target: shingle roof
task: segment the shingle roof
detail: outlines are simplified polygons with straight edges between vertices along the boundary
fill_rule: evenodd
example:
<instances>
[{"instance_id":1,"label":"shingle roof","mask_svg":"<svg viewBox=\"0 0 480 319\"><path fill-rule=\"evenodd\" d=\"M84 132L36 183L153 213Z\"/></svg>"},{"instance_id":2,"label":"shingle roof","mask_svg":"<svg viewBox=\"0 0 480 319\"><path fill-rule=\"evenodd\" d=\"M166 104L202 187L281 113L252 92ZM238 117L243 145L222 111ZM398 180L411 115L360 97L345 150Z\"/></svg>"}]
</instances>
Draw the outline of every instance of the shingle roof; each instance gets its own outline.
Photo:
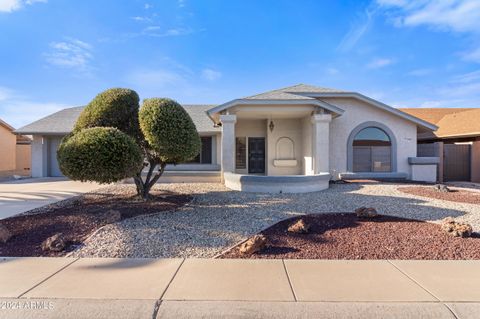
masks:
<instances>
[{"instance_id":1,"label":"shingle roof","mask_svg":"<svg viewBox=\"0 0 480 319\"><path fill-rule=\"evenodd\" d=\"M73 128L76 121L84 107L85 106L79 106L64 109L36 121L16 130L15 133L20 134L34 135L35 134L44 134L48 135L54 134L63 135L71 132Z\"/></svg>"},{"instance_id":2,"label":"shingle roof","mask_svg":"<svg viewBox=\"0 0 480 319\"><path fill-rule=\"evenodd\" d=\"M212 121L208 116L206 112L208 110L216 105L182 105L189 114L196 126L198 132L202 133L211 132L218 132L222 131L220 127L214 127L214 123Z\"/></svg>"},{"instance_id":3,"label":"shingle roof","mask_svg":"<svg viewBox=\"0 0 480 319\"><path fill-rule=\"evenodd\" d=\"M33 135L37 134L54 135L63 135L71 132L81 112L84 108L84 106L80 106L78 107L66 108L25 126L15 131L15 133ZM220 128L214 127L212 122L206 113L207 110L213 107L213 105L183 105L184 109L188 112L196 126L198 132L203 133L220 131Z\"/></svg>"},{"instance_id":4,"label":"shingle roof","mask_svg":"<svg viewBox=\"0 0 480 319\"><path fill-rule=\"evenodd\" d=\"M437 131L419 134L419 138L423 139L438 138L447 138L467 136L480 136L480 108L403 108L402 111L435 124L439 127Z\"/></svg>"},{"instance_id":5,"label":"shingle roof","mask_svg":"<svg viewBox=\"0 0 480 319\"><path fill-rule=\"evenodd\" d=\"M297 100L306 99L306 100L314 98L302 95L294 94L297 93L345 93L346 91L336 89L320 87L310 85L302 84L298 84L293 86L292 86L274 90L266 92L251 96L246 97L243 99L263 99L267 100L269 99L276 100L274 99Z\"/></svg>"}]
</instances>

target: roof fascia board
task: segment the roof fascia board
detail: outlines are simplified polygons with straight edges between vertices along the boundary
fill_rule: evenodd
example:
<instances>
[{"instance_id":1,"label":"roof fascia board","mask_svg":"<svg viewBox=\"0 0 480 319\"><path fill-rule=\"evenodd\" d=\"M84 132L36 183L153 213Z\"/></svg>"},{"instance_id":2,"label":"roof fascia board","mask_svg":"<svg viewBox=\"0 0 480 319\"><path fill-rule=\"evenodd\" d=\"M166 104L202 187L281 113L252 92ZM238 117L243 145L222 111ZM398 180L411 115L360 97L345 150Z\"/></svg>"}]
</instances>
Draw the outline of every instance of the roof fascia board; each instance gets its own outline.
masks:
<instances>
[{"instance_id":1,"label":"roof fascia board","mask_svg":"<svg viewBox=\"0 0 480 319\"><path fill-rule=\"evenodd\" d=\"M211 119L213 114L218 113L234 106L241 105L302 105L306 105L310 104L319 106L338 114L343 114L344 110L326 102L317 100L313 98L311 100L301 99L296 100L276 99L260 100L262 99L236 99L208 110L207 113Z\"/></svg>"},{"instance_id":2,"label":"roof fascia board","mask_svg":"<svg viewBox=\"0 0 480 319\"><path fill-rule=\"evenodd\" d=\"M438 126L423 120L392 107L373 99L359 93L353 92L347 92L343 93L295 93L301 95L312 97L348 97L355 98L362 101L375 106L386 111L408 120L433 131L437 131Z\"/></svg>"}]
</instances>

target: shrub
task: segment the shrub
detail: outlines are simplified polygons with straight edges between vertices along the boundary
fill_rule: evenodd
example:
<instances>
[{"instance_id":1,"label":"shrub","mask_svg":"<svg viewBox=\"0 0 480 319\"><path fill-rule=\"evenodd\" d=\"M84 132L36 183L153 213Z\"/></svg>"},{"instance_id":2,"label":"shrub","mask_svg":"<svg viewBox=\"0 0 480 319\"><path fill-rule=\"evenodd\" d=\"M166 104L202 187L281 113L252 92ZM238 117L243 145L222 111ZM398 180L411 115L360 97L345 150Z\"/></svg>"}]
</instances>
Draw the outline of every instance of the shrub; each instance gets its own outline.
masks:
<instances>
[{"instance_id":1,"label":"shrub","mask_svg":"<svg viewBox=\"0 0 480 319\"><path fill-rule=\"evenodd\" d=\"M62 142L57 152L57 156L62 173L73 180L88 181L95 181L101 183L112 183L126 178L135 176L143 167L143 156L140 148L133 138L115 128L101 127L94 127L85 129L65 137Z\"/></svg>"},{"instance_id":2,"label":"shrub","mask_svg":"<svg viewBox=\"0 0 480 319\"><path fill-rule=\"evenodd\" d=\"M201 145L201 141L194 124L189 115L180 104L170 99L162 98L145 99L139 114L140 127L146 140L153 151L157 153L161 162L170 163L180 163L190 160L198 155Z\"/></svg>"},{"instance_id":3,"label":"shrub","mask_svg":"<svg viewBox=\"0 0 480 319\"><path fill-rule=\"evenodd\" d=\"M57 155L62 172L71 179L85 181L95 181L101 183L115 182L128 177L133 177L139 196L148 200L150 190L162 175L167 163L178 163L187 161L198 155L201 145L200 139L193 121L183 107L173 100L156 98L144 100L143 108L139 109L139 97L135 91L128 89L113 88L105 91L97 95L82 112L71 134L63 139L58 151ZM141 174L144 167L149 167L145 175Z\"/></svg>"},{"instance_id":4,"label":"shrub","mask_svg":"<svg viewBox=\"0 0 480 319\"><path fill-rule=\"evenodd\" d=\"M74 128L74 133L86 128L97 127L113 127L133 137L137 138L140 133L138 123L139 95L134 91L129 89L117 88L111 88L99 94L88 104L79 117Z\"/></svg>"}]
</instances>

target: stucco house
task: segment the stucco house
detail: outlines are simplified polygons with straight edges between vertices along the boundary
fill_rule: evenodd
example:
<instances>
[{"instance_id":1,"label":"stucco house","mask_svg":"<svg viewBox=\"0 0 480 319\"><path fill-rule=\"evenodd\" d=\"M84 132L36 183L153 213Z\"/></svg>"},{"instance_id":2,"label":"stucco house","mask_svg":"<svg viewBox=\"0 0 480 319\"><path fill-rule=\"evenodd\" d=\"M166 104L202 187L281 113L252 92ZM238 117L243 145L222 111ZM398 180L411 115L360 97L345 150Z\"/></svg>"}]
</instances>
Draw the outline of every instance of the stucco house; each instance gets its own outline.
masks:
<instances>
[{"instance_id":1,"label":"stucco house","mask_svg":"<svg viewBox=\"0 0 480 319\"><path fill-rule=\"evenodd\" d=\"M187 180L223 181L227 187L237 190L276 192L302 192L322 190L328 187L330 180L360 178L405 179L436 181L436 158L417 158L417 133L431 132L437 129L435 125L356 92L300 84L230 101L220 105L183 105L195 123L202 138L202 150L200 155L191 162L167 168L166 179L183 176ZM56 159L56 149L62 137L71 131L83 107L76 107L60 111L19 129L16 133L33 135L32 160L32 176L61 176Z\"/></svg>"},{"instance_id":2,"label":"stucco house","mask_svg":"<svg viewBox=\"0 0 480 319\"><path fill-rule=\"evenodd\" d=\"M417 117L434 124L439 128L435 131L419 133L417 137L418 139L418 149L417 151L420 156L436 156L440 159L438 177L439 181L463 181L480 182L480 108L406 108L401 110L413 116Z\"/></svg>"},{"instance_id":3,"label":"stucco house","mask_svg":"<svg viewBox=\"0 0 480 319\"><path fill-rule=\"evenodd\" d=\"M30 175L30 159L31 161L30 146L31 140L27 136L14 134L14 128L6 122L0 119L0 177L9 177L15 175L26 176Z\"/></svg>"}]
</instances>

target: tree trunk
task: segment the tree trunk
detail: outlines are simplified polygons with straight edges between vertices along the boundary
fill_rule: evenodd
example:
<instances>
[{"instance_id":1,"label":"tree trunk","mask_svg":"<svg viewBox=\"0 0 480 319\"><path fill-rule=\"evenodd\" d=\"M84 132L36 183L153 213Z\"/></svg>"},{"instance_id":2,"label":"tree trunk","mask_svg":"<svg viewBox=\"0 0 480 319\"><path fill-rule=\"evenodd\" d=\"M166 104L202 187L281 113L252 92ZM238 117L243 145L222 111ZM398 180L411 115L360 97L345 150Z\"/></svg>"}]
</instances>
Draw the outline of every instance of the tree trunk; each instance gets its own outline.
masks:
<instances>
[{"instance_id":1,"label":"tree trunk","mask_svg":"<svg viewBox=\"0 0 480 319\"><path fill-rule=\"evenodd\" d=\"M135 185L136 183L137 195L144 200L149 200L149 194L151 189L162 175L165 169L166 163L160 163L154 160L149 160L149 168L144 181L142 177L142 172L140 172L134 177ZM154 175L154 170L157 165L160 165L158 170Z\"/></svg>"}]
</instances>

